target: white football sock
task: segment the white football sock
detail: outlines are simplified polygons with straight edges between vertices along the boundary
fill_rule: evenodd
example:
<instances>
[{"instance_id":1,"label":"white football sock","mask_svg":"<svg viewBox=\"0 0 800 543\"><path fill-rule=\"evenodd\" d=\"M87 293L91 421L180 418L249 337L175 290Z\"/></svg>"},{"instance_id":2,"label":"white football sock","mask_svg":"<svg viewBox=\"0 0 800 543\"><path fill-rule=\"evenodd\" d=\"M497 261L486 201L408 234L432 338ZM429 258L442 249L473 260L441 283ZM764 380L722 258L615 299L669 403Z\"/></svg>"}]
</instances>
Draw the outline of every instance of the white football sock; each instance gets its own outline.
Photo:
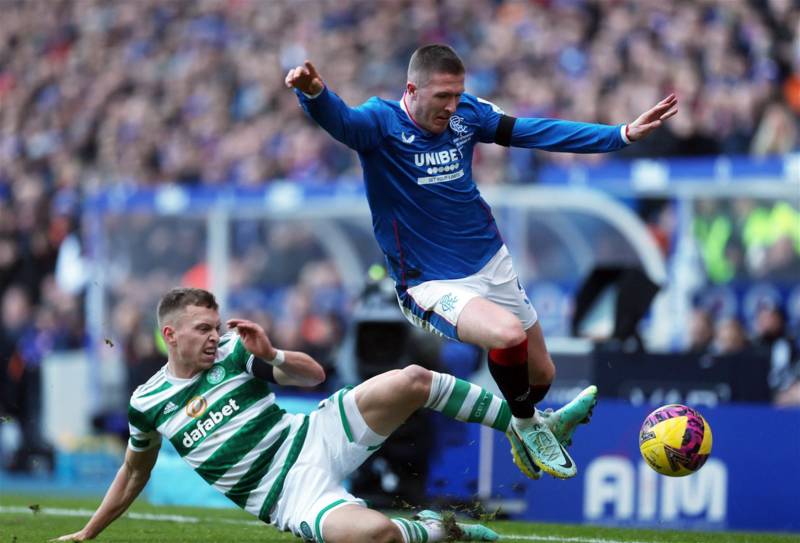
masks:
<instances>
[{"instance_id":1,"label":"white football sock","mask_svg":"<svg viewBox=\"0 0 800 543\"><path fill-rule=\"evenodd\" d=\"M433 520L418 521L399 518L392 518L391 521L398 526L399 530L402 535L404 543L433 543L444 540L446 534L441 522Z\"/></svg>"},{"instance_id":2,"label":"white football sock","mask_svg":"<svg viewBox=\"0 0 800 543\"><path fill-rule=\"evenodd\" d=\"M507 402L478 386L450 375L431 371L432 379L430 392L425 407L438 411L454 419L466 422L477 422L481 424L504 432L508 430L512 416Z\"/></svg>"}]
</instances>

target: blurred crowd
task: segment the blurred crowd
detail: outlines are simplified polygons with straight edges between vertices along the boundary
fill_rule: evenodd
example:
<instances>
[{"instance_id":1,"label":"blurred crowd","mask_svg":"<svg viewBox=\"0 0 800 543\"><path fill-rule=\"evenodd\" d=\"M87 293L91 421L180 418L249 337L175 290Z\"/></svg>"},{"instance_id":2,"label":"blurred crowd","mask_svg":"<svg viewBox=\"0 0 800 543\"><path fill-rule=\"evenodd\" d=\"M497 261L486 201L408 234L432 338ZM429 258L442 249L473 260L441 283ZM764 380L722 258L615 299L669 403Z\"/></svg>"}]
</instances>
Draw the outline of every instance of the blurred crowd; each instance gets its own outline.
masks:
<instances>
[{"instance_id":1,"label":"blurred crowd","mask_svg":"<svg viewBox=\"0 0 800 543\"><path fill-rule=\"evenodd\" d=\"M769 369L768 384L777 405L800 405L800 338L797 334L797 326L793 326L782 306L777 303L765 302L757 309L755 318L750 329L738 316L718 311L702 304L695 307L690 318L687 350L698 355L726 356L747 354L754 360L762 356L769 361Z\"/></svg>"},{"instance_id":2,"label":"blurred crowd","mask_svg":"<svg viewBox=\"0 0 800 543\"><path fill-rule=\"evenodd\" d=\"M453 45L468 65L467 91L491 100L516 116L544 116L605 123L624 123L671 91L680 95L681 111L658 135L621 153L632 157L716 154L785 154L800 147L800 4L795 0L596 0L118 0L7 0L0 21L0 411L20 418L24 442L44 448L34 419L39 400L39 369L42 357L54 349L85 346L84 303L86 277L81 268L81 197L97 189L139 187L169 184L251 187L279 180L307 183L358 182L359 166L355 156L302 116L294 95L283 87L285 70L308 58L314 61L328 84L352 105L375 95L398 99L404 89L406 65L411 52L422 43L445 42ZM348 306L335 266L304 229L241 224L235 231L231 277L235 306L266 325L287 348L305 348L333 368L335 350L343 337ZM159 293L178 282L206 286L205 236L192 226L156 224L142 216L131 223L102 225L126 231L125 242L111 248L119 268L107 270L110 280L109 346L117 345L127 365L131 389L162 363L151 312ZM533 182L540 161L601 160L597 156L550 155L483 145L476 154L475 175L480 184ZM158 271L136 269L135 254L146 254L161 265ZM267 314L262 307L284 310Z\"/></svg>"},{"instance_id":3,"label":"blurred crowd","mask_svg":"<svg viewBox=\"0 0 800 543\"><path fill-rule=\"evenodd\" d=\"M792 202L785 200L772 201L741 197L733 199L700 199L696 201L693 229L703 263L705 274L711 282L717 284L744 279L762 279L766 278L790 282L800 278L800 210L793 207Z\"/></svg>"},{"instance_id":4,"label":"blurred crowd","mask_svg":"<svg viewBox=\"0 0 800 543\"><path fill-rule=\"evenodd\" d=\"M357 161L301 116L293 95L282 86L285 70L306 58L313 59L329 85L354 105L375 94L398 99L402 93L409 54L423 42L450 42L468 63L467 91L492 100L517 116L550 116L609 123L626 122L671 91L679 95L683 109L663 133L629 151L646 156L733 153L785 153L798 147L797 115L800 111L800 8L795 0L604 1L558 0L523 1L289 0L112 1L98 0L42 0L8 3L0 23L0 79L2 184L44 184L47 192L118 183L149 185L166 182L251 185L282 178L324 183L338 176L356 175ZM506 168L484 168L477 178L531 181L535 155L524 151ZM486 162L497 162L496 150L487 150ZM551 160L571 160L575 157L552 155Z\"/></svg>"}]
</instances>

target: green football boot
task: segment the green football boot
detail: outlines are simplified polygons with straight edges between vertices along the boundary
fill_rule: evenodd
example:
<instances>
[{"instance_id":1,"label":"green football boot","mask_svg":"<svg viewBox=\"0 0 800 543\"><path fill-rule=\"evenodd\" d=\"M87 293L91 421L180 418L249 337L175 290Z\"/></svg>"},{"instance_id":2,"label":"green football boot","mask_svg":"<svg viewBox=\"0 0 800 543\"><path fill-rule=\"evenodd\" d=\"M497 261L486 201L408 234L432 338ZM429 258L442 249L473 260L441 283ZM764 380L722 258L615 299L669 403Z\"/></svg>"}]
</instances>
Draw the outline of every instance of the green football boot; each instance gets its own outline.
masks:
<instances>
[{"instance_id":1,"label":"green football boot","mask_svg":"<svg viewBox=\"0 0 800 543\"><path fill-rule=\"evenodd\" d=\"M456 522L454 515L450 514L446 515L430 510L423 510L414 516L414 519L423 522L438 522L444 527L447 539L447 541L495 541L499 539L499 535L492 530L480 524L469 524Z\"/></svg>"},{"instance_id":2,"label":"green football boot","mask_svg":"<svg viewBox=\"0 0 800 543\"><path fill-rule=\"evenodd\" d=\"M573 477L578 473L575 464L567 451L559 442L537 411L531 419L519 419L513 416L509 431L516 440L521 441L530 460L543 471L557 478L565 479Z\"/></svg>"},{"instance_id":3,"label":"green football boot","mask_svg":"<svg viewBox=\"0 0 800 543\"><path fill-rule=\"evenodd\" d=\"M559 442L563 445L568 446L572 444L572 437L578 425L588 423L591 417L597 401L597 386L591 385L583 390L571 401L556 411L549 409L539 413L541 417Z\"/></svg>"},{"instance_id":4,"label":"green football boot","mask_svg":"<svg viewBox=\"0 0 800 543\"><path fill-rule=\"evenodd\" d=\"M550 409L538 413L540 419L544 422L561 445L570 445L575 430L580 423L589 423L594 407L597 402L597 387L593 385L583 390L576 398L555 412ZM511 445L511 451L514 464L529 478L535 480L541 478L541 469L532 457L518 433L510 429L506 435Z\"/></svg>"},{"instance_id":5,"label":"green football boot","mask_svg":"<svg viewBox=\"0 0 800 543\"><path fill-rule=\"evenodd\" d=\"M535 463L528 453L524 444L514 431L510 430L505 434L511 445L511 450L513 462L524 475L533 480L538 480L541 476L541 469Z\"/></svg>"}]
</instances>

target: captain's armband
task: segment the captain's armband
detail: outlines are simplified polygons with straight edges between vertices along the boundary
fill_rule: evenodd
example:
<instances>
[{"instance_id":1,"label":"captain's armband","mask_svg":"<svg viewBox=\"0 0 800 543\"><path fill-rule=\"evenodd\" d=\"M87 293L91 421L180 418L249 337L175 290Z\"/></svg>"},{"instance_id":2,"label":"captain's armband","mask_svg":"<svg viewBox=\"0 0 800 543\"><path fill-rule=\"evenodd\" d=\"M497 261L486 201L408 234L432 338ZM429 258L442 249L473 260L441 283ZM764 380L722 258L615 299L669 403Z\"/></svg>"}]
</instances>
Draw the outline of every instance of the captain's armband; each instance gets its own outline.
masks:
<instances>
[{"instance_id":1,"label":"captain's armband","mask_svg":"<svg viewBox=\"0 0 800 543\"><path fill-rule=\"evenodd\" d=\"M513 129L516 119L515 117L502 114L497 125L495 136L495 143L510 148Z\"/></svg>"}]
</instances>

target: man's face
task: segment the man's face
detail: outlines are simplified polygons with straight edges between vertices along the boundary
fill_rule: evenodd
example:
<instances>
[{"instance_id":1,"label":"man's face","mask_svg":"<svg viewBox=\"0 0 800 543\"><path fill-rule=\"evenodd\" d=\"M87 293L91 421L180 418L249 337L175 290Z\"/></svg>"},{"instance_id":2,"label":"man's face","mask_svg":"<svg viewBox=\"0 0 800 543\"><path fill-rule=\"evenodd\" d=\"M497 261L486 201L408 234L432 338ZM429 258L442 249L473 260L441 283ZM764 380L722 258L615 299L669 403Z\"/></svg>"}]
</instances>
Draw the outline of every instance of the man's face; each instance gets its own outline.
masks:
<instances>
[{"instance_id":1,"label":"man's face","mask_svg":"<svg viewBox=\"0 0 800 543\"><path fill-rule=\"evenodd\" d=\"M464 90L465 74L458 75L443 73L432 74L420 87L411 81L407 83L408 102L407 106L415 121L423 128L435 134L439 134L445 131L449 124L450 116L454 114Z\"/></svg>"},{"instance_id":2,"label":"man's face","mask_svg":"<svg viewBox=\"0 0 800 543\"><path fill-rule=\"evenodd\" d=\"M219 341L221 324L218 310L192 305L179 312L166 323L163 330L165 338L178 363L188 366L199 372L210 368L214 362Z\"/></svg>"}]
</instances>

